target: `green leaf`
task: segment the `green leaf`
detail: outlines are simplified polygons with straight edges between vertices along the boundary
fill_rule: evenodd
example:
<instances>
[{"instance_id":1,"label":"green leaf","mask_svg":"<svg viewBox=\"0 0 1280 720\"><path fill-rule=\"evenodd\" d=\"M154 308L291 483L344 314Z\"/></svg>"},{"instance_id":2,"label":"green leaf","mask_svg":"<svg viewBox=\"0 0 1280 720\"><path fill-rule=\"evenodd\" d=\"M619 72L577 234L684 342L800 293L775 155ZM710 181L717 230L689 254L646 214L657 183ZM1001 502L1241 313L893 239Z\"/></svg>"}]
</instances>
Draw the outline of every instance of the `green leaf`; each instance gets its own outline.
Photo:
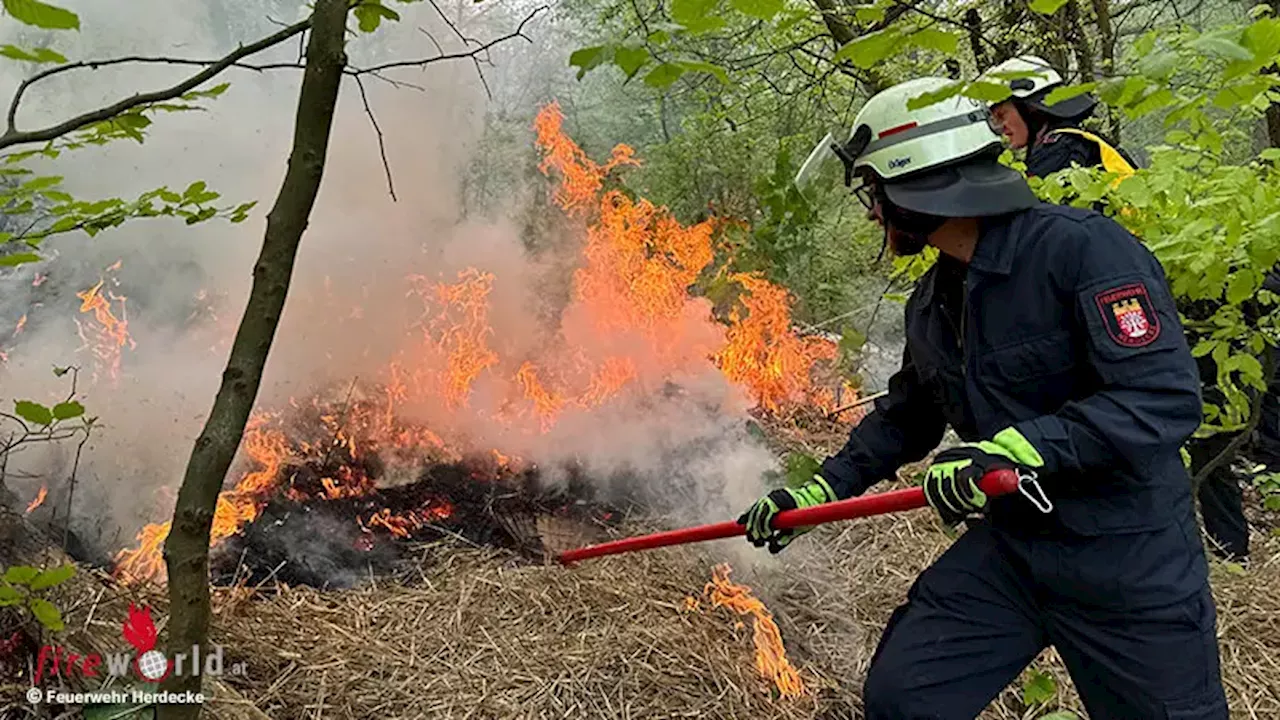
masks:
<instances>
[{"instance_id":1,"label":"green leaf","mask_svg":"<svg viewBox=\"0 0 1280 720\"><path fill-rule=\"evenodd\" d=\"M41 176L28 181L22 184L19 189L22 191L36 191L57 186L63 181L64 177L60 176Z\"/></svg>"},{"instance_id":2,"label":"green leaf","mask_svg":"<svg viewBox=\"0 0 1280 720\"><path fill-rule=\"evenodd\" d=\"M612 48L604 45L597 45L593 47L581 47L568 56L568 64L577 69L577 79L581 79L587 73L605 63L614 56Z\"/></svg>"},{"instance_id":3,"label":"green leaf","mask_svg":"<svg viewBox=\"0 0 1280 720\"><path fill-rule=\"evenodd\" d=\"M1052 15L1058 11L1062 6L1066 4L1067 0L1032 0L1028 6L1034 12L1046 15Z\"/></svg>"},{"instance_id":4,"label":"green leaf","mask_svg":"<svg viewBox=\"0 0 1280 720\"><path fill-rule=\"evenodd\" d=\"M1271 84L1268 80L1259 78L1252 81L1225 87L1213 96L1214 105L1223 109L1232 109L1250 104L1261 94L1270 89Z\"/></svg>"},{"instance_id":5,"label":"green leaf","mask_svg":"<svg viewBox=\"0 0 1280 720\"><path fill-rule=\"evenodd\" d=\"M0 584L0 607L12 606L21 603L25 596L15 588L7 584Z\"/></svg>"},{"instance_id":6,"label":"green leaf","mask_svg":"<svg viewBox=\"0 0 1280 720\"><path fill-rule=\"evenodd\" d=\"M1217 341L1209 340L1201 340L1192 348L1191 352L1192 356L1197 358L1207 355L1214 350L1218 343Z\"/></svg>"},{"instance_id":7,"label":"green leaf","mask_svg":"<svg viewBox=\"0 0 1280 720\"><path fill-rule=\"evenodd\" d=\"M60 420L65 420L80 416L85 412L85 408L79 402L73 401L57 403L52 409L52 414L55 419Z\"/></svg>"},{"instance_id":8,"label":"green leaf","mask_svg":"<svg viewBox=\"0 0 1280 720\"><path fill-rule=\"evenodd\" d=\"M942 87L937 90L927 92L909 99L907 105L907 110L917 110L948 99L958 94L964 89L964 84L957 82Z\"/></svg>"},{"instance_id":9,"label":"green leaf","mask_svg":"<svg viewBox=\"0 0 1280 720\"><path fill-rule=\"evenodd\" d=\"M359 28L362 32L370 33L376 30L384 18L393 21L401 20L399 14L389 8L383 6L374 1L366 0L367 1L355 7L353 13L357 19Z\"/></svg>"},{"instance_id":10,"label":"green leaf","mask_svg":"<svg viewBox=\"0 0 1280 720\"><path fill-rule=\"evenodd\" d=\"M1161 88L1149 94L1134 106L1126 111L1130 117L1140 117L1160 109L1175 101L1175 97L1170 89L1166 88Z\"/></svg>"},{"instance_id":11,"label":"green leaf","mask_svg":"<svg viewBox=\"0 0 1280 720\"><path fill-rule=\"evenodd\" d=\"M629 81L644 64L648 62L651 56L648 50L644 48L618 47L615 52L613 60L614 64L622 70Z\"/></svg>"},{"instance_id":12,"label":"green leaf","mask_svg":"<svg viewBox=\"0 0 1280 720\"><path fill-rule=\"evenodd\" d=\"M51 411L49 408L38 403L26 400L15 401L15 411L20 417L29 422L39 425L46 426L52 423L54 419Z\"/></svg>"},{"instance_id":13,"label":"green leaf","mask_svg":"<svg viewBox=\"0 0 1280 720\"><path fill-rule=\"evenodd\" d=\"M28 566L12 566L6 570L3 576L3 580L8 583L15 585L27 585L39 575L40 571L36 568Z\"/></svg>"},{"instance_id":14,"label":"green leaf","mask_svg":"<svg viewBox=\"0 0 1280 720\"><path fill-rule=\"evenodd\" d=\"M868 33L846 44L834 54L833 61L838 63L848 60L858 67L864 69L868 69L888 57L897 44L900 37L896 29L890 28L884 30Z\"/></svg>"},{"instance_id":15,"label":"green leaf","mask_svg":"<svg viewBox=\"0 0 1280 720\"><path fill-rule=\"evenodd\" d=\"M1225 38L1205 35L1190 43L1191 47L1204 53L1218 56L1227 59L1248 61L1253 59L1254 55L1249 50L1234 42Z\"/></svg>"},{"instance_id":16,"label":"green leaf","mask_svg":"<svg viewBox=\"0 0 1280 720\"><path fill-rule=\"evenodd\" d=\"M884 20L886 12L886 8L882 5L873 4L857 6L855 10L855 18L861 23L870 25Z\"/></svg>"},{"instance_id":17,"label":"green leaf","mask_svg":"<svg viewBox=\"0 0 1280 720\"><path fill-rule=\"evenodd\" d=\"M0 256L0 267L9 267L27 263L40 261L42 259L38 254L27 252L16 253Z\"/></svg>"},{"instance_id":18,"label":"green leaf","mask_svg":"<svg viewBox=\"0 0 1280 720\"><path fill-rule=\"evenodd\" d=\"M784 9L784 0L730 0L730 6L746 15L766 21L771 20Z\"/></svg>"},{"instance_id":19,"label":"green leaf","mask_svg":"<svg viewBox=\"0 0 1280 720\"><path fill-rule=\"evenodd\" d=\"M1034 671L1023 687L1023 703L1028 706L1034 706L1042 704L1050 700L1056 695L1057 689L1056 683L1052 677L1043 671Z\"/></svg>"},{"instance_id":20,"label":"green leaf","mask_svg":"<svg viewBox=\"0 0 1280 720\"><path fill-rule=\"evenodd\" d=\"M22 61L41 63L66 63L67 59L55 51L45 48L39 48L32 50L26 50L13 45L6 44L0 47L0 56Z\"/></svg>"},{"instance_id":21,"label":"green leaf","mask_svg":"<svg viewBox=\"0 0 1280 720\"><path fill-rule=\"evenodd\" d=\"M724 19L713 13L720 0L672 0L670 10L671 18L690 32L694 34L700 34L723 27L726 23Z\"/></svg>"},{"instance_id":22,"label":"green leaf","mask_svg":"<svg viewBox=\"0 0 1280 720\"><path fill-rule=\"evenodd\" d=\"M1268 495L1264 501L1264 507L1268 510L1275 511L1280 509L1280 495Z\"/></svg>"},{"instance_id":23,"label":"green leaf","mask_svg":"<svg viewBox=\"0 0 1280 720\"><path fill-rule=\"evenodd\" d=\"M944 54L954 54L959 46L960 36L956 33L949 32L930 27L922 29L907 36L908 40L918 48L934 50Z\"/></svg>"},{"instance_id":24,"label":"green leaf","mask_svg":"<svg viewBox=\"0 0 1280 720\"><path fill-rule=\"evenodd\" d=\"M964 94L968 97L974 98L990 104L1000 102L1011 96L1011 90L1005 85L983 81L974 81L965 87Z\"/></svg>"},{"instance_id":25,"label":"green leaf","mask_svg":"<svg viewBox=\"0 0 1280 720\"><path fill-rule=\"evenodd\" d=\"M788 454L785 460L786 472L786 478L785 483L787 487L796 488L808 483L821 468L820 462L814 457L806 453L794 452Z\"/></svg>"},{"instance_id":26,"label":"green leaf","mask_svg":"<svg viewBox=\"0 0 1280 720\"><path fill-rule=\"evenodd\" d=\"M1260 382L1263 374L1263 370L1261 364L1255 357L1245 354L1237 355L1238 360L1237 365L1241 375L1255 385Z\"/></svg>"},{"instance_id":27,"label":"green leaf","mask_svg":"<svg viewBox=\"0 0 1280 720\"><path fill-rule=\"evenodd\" d=\"M42 572L31 581L30 586L31 590L36 591L59 585L74 576L76 569L72 563L67 563L62 565Z\"/></svg>"},{"instance_id":28,"label":"green leaf","mask_svg":"<svg viewBox=\"0 0 1280 720\"><path fill-rule=\"evenodd\" d=\"M683 64L677 63L663 63L646 74L644 81L649 86L660 89L667 88L683 75L685 71Z\"/></svg>"},{"instance_id":29,"label":"green leaf","mask_svg":"<svg viewBox=\"0 0 1280 720\"><path fill-rule=\"evenodd\" d=\"M695 72L707 72L714 75L723 83L728 84L728 77L726 71L720 66L705 62L697 61L685 61L680 63L686 71Z\"/></svg>"},{"instance_id":30,"label":"green leaf","mask_svg":"<svg viewBox=\"0 0 1280 720\"><path fill-rule=\"evenodd\" d=\"M60 611L54 604L42 598L31 598L29 602L29 608L36 619L46 628L54 632L62 631L65 627Z\"/></svg>"},{"instance_id":31,"label":"green leaf","mask_svg":"<svg viewBox=\"0 0 1280 720\"><path fill-rule=\"evenodd\" d=\"M70 29L79 30L80 26L78 15L70 11L34 0L3 0L3 6L6 12L16 20L26 24L45 29Z\"/></svg>"},{"instance_id":32,"label":"green leaf","mask_svg":"<svg viewBox=\"0 0 1280 720\"><path fill-rule=\"evenodd\" d=\"M1227 288L1226 294L1227 302L1233 305L1237 305L1254 293L1255 285L1253 274L1249 272L1237 272L1232 276Z\"/></svg>"},{"instance_id":33,"label":"green leaf","mask_svg":"<svg viewBox=\"0 0 1280 720\"><path fill-rule=\"evenodd\" d=\"M1151 78L1159 80L1166 80L1177 70L1181 61L1177 53L1166 51L1144 56L1139 62L1139 68L1142 73Z\"/></svg>"},{"instance_id":34,"label":"green leaf","mask_svg":"<svg viewBox=\"0 0 1280 720\"><path fill-rule=\"evenodd\" d=\"M1051 106L1055 104L1075 97L1082 94L1093 91L1097 86L1097 82L1089 82L1085 83L1072 85L1063 85L1056 88L1049 93L1044 100L1045 105Z\"/></svg>"}]
</instances>

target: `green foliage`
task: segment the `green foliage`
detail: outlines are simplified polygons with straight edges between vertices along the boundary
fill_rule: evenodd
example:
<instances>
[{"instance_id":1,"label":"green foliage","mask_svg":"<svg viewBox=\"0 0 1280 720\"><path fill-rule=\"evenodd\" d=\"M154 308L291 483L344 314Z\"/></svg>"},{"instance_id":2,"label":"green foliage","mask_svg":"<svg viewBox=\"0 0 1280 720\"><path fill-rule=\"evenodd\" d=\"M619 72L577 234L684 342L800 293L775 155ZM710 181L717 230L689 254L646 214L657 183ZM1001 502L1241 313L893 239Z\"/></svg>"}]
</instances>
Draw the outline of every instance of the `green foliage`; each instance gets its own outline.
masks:
<instances>
[{"instance_id":1,"label":"green foliage","mask_svg":"<svg viewBox=\"0 0 1280 720\"><path fill-rule=\"evenodd\" d=\"M46 238L80 230L91 237L104 230L116 227L131 219L163 217L178 217L190 225L216 218L223 218L235 223L245 220L256 201L226 207L213 204L221 195L207 189L204 182L195 182L181 194L165 187L146 192L133 199L111 198L92 200L76 199L62 188L63 176L37 175L23 163L34 158L56 160L65 152L127 139L142 143L156 113L186 112L204 109L199 102L219 98L229 87L229 83L222 83L203 90L194 90L173 101L144 105L31 149L17 150L0 155L0 177L11 181L0 187L0 206L10 218L21 218L28 229L20 234L0 233L0 248L23 243L26 247L20 252L10 252L0 256L0 265L10 266L43 260L35 251Z\"/></svg>"},{"instance_id":2,"label":"green foliage","mask_svg":"<svg viewBox=\"0 0 1280 720\"><path fill-rule=\"evenodd\" d=\"M1267 510L1280 511L1280 473L1274 472L1258 473L1253 478L1253 484L1263 498L1264 506Z\"/></svg>"},{"instance_id":3,"label":"green foliage","mask_svg":"<svg viewBox=\"0 0 1280 720\"><path fill-rule=\"evenodd\" d=\"M26 50L10 44L0 46L0 56L18 60L39 63L64 63L68 60L61 54L46 48L37 48L33 50Z\"/></svg>"},{"instance_id":4,"label":"green foliage","mask_svg":"<svg viewBox=\"0 0 1280 720\"><path fill-rule=\"evenodd\" d=\"M791 452L784 458L785 476L785 486L795 488L802 486L810 481L821 469L820 462L811 454L799 452Z\"/></svg>"},{"instance_id":5,"label":"green foliage","mask_svg":"<svg viewBox=\"0 0 1280 720\"><path fill-rule=\"evenodd\" d=\"M31 401L19 400L15 402L15 413L24 420L39 426L49 426L55 420L51 410L43 405Z\"/></svg>"},{"instance_id":6,"label":"green foliage","mask_svg":"<svg viewBox=\"0 0 1280 720\"><path fill-rule=\"evenodd\" d=\"M1039 670L1032 672L1023 685L1023 703L1029 707L1041 706L1051 700L1057 695L1057 684L1051 675Z\"/></svg>"},{"instance_id":7,"label":"green foliage","mask_svg":"<svg viewBox=\"0 0 1280 720\"><path fill-rule=\"evenodd\" d=\"M1071 169L1032 184L1046 200L1084 206L1100 203L1148 246L1162 263L1180 305L1208 309L1184 318L1184 325L1198 338L1192 355L1211 357L1217 369L1217 386L1226 399L1220 404L1207 404L1200 435L1241 429L1252 411L1245 388L1266 389L1259 355L1279 339L1274 296L1259 290L1264 276L1280 259L1280 179L1270 150L1253 157L1239 150L1249 142L1249 130L1272 102L1277 79L1263 72L1280 50L1280 21L1265 17L1246 26L1231 26L1210 32L1147 33L1136 42L1133 51L1145 58L1135 74L1106 80L1098 86L1102 99L1131 118L1158 118L1164 129L1164 143L1150 147L1151 163L1121 183L1100 168ZM1251 320L1246 305L1259 317Z\"/></svg>"},{"instance_id":8,"label":"green foliage","mask_svg":"<svg viewBox=\"0 0 1280 720\"><path fill-rule=\"evenodd\" d=\"M1067 0L1032 0L1028 6L1034 12L1047 15L1052 15L1058 11L1062 6L1066 4Z\"/></svg>"},{"instance_id":9,"label":"green foliage","mask_svg":"<svg viewBox=\"0 0 1280 720\"><path fill-rule=\"evenodd\" d=\"M79 30L80 25L78 16L73 12L35 0L3 0L3 6L6 13L14 19L20 22L40 28L60 30L65 29Z\"/></svg>"},{"instance_id":10,"label":"green foliage","mask_svg":"<svg viewBox=\"0 0 1280 720\"><path fill-rule=\"evenodd\" d=\"M841 47L834 56L835 61L849 60L857 67L865 69L871 68L895 54L913 50L930 50L945 54L955 53L960 41L960 35L933 27L912 28L904 25L896 25L879 31L865 34Z\"/></svg>"},{"instance_id":11,"label":"green foliage","mask_svg":"<svg viewBox=\"0 0 1280 720\"><path fill-rule=\"evenodd\" d=\"M39 595L44 591L62 584L74 576L76 569L71 563L43 569L27 566L12 566L7 568L0 579L0 607L22 607L41 625L48 630L57 632L66 629L59 609L51 601Z\"/></svg>"}]
</instances>

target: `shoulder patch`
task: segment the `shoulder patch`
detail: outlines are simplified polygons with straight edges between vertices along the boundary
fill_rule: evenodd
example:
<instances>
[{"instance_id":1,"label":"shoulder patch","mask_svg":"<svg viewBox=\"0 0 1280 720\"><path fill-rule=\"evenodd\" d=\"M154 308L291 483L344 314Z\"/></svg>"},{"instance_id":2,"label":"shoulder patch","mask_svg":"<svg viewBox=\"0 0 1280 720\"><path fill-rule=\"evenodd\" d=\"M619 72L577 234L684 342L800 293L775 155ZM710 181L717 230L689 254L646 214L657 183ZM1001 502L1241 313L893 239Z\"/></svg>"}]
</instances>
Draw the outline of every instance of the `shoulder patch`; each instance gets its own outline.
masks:
<instances>
[{"instance_id":1,"label":"shoulder patch","mask_svg":"<svg viewBox=\"0 0 1280 720\"><path fill-rule=\"evenodd\" d=\"M1062 133L1048 133L1041 139L1040 144L1052 144L1057 142L1062 137Z\"/></svg>"},{"instance_id":2,"label":"shoulder patch","mask_svg":"<svg viewBox=\"0 0 1280 720\"><path fill-rule=\"evenodd\" d=\"M1160 323L1144 283L1138 282L1109 289L1095 294L1095 301L1109 335L1118 345L1135 348L1146 346L1157 339L1161 331Z\"/></svg>"}]
</instances>

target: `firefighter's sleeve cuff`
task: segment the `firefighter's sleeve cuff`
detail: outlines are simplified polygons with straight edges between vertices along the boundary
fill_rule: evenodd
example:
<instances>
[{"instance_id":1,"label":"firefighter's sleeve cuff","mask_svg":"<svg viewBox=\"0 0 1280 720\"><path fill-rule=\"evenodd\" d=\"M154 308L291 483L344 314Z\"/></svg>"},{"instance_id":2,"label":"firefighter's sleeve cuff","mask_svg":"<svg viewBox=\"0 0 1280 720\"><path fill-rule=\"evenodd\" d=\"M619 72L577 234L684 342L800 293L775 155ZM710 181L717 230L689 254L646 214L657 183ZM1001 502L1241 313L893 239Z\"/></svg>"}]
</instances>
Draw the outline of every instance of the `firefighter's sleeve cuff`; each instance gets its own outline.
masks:
<instances>
[{"instance_id":1,"label":"firefighter's sleeve cuff","mask_svg":"<svg viewBox=\"0 0 1280 720\"><path fill-rule=\"evenodd\" d=\"M1044 466L1036 468L1037 474L1052 475L1061 471L1065 461L1070 454L1071 441L1067 426L1057 416L1046 415L1017 423L1012 426L1022 437L1025 441L1037 451Z\"/></svg>"}]
</instances>

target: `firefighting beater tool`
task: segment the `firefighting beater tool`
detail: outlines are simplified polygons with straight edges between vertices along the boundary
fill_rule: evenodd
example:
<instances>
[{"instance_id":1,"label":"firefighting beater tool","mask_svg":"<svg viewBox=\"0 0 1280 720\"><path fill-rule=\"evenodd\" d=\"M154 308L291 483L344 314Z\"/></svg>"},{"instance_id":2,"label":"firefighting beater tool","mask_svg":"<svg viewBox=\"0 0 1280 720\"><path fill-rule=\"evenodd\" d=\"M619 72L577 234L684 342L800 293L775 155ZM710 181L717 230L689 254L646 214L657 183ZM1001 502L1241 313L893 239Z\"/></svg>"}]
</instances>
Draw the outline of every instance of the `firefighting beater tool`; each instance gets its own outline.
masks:
<instances>
[{"instance_id":1,"label":"firefighting beater tool","mask_svg":"<svg viewBox=\"0 0 1280 720\"><path fill-rule=\"evenodd\" d=\"M837 521L910 510L928 506L922 487L904 489L852 498L805 508L782 511L773 518L772 526L779 529L810 526ZM557 554L556 559L564 565L571 565L584 559L745 535L746 526L732 521L673 530L587 546ZM978 485L989 496L999 496L1021 491L1043 512L1047 512L1046 501L1032 472L1002 469L986 473Z\"/></svg>"}]
</instances>

